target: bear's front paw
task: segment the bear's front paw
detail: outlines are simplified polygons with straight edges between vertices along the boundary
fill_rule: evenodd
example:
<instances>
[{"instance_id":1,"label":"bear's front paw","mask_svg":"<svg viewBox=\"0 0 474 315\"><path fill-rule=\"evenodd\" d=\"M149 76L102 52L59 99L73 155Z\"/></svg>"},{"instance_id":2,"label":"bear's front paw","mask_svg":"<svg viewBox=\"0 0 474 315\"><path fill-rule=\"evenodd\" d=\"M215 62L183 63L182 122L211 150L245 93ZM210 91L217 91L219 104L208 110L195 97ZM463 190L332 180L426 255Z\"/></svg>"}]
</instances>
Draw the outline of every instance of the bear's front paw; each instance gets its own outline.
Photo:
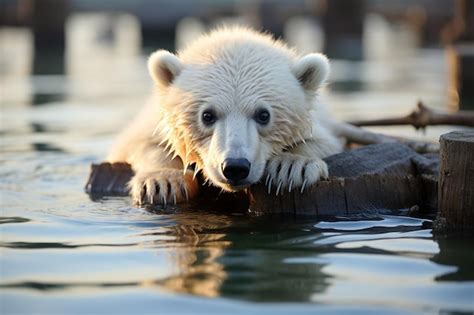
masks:
<instances>
[{"instance_id":1,"label":"bear's front paw","mask_svg":"<svg viewBox=\"0 0 474 315\"><path fill-rule=\"evenodd\" d=\"M276 195L287 188L290 193L293 188L299 188L302 193L306 187L311 185L318 181L321 178L328 178L328 168L326 163L321 159L304 157L304 156L288 153L283 153L269 160L266 169L266 180L265 185L268 186L268 193L270 194L272 186L276 187Z\"/></svg>"},{"instance_id":2,"label":"bear's front paw","mask_svg":"<svg viewBox=\"0 0 474 315\"><path fill-rule=\"evenodd\" d=\"M165 205L168 203L173 203L175 204L185 202L194 197L198 191L198 185L197 180L193 179L193 174L190 170L183 174L183 170L169 169L163 169L158 171L137 173L129 183L132 197L135 203L139 205L155 205L160 204Z\"/></svg>"}]
</instances>

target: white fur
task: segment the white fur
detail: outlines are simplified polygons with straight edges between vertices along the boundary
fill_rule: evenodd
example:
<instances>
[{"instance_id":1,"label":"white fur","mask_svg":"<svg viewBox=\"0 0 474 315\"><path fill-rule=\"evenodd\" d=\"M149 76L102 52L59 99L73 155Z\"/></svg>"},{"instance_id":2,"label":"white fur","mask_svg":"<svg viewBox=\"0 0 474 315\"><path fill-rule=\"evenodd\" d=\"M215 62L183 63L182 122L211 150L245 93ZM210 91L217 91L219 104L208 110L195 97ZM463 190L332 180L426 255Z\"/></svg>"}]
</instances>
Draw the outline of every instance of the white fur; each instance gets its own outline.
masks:
<instances>
[{"instance_id":1,"label":"white fur","mask_svg":"<svg viewBox=\"0 0 474 315\"><path fill-rule=\"evenodd\" d=\"M329 74L329 64L327 58L320 54L311 54L301 57L280 41L276 41L270 36L242 28L223 28L202 37L177 55L162 50L151 55L148 64L150 74L158 87L142 113L122 135L109 157L110 161L125 161L131 163L136 175L130 183L131 193L138 204L154 203L181 202L194 196L199 188L187 166L192 163L210 183L229 191L242 189L263 179L269 187L278 193L283 190L302 189L327 176L327 167L321 158L342 151L341 143L330 131L331 121L323 112L316 93ZM223 161L229 158L245 158L252 164L247 178L237 185L229 183L220 169ZM200 118L204 110L213 110L218 117L213 126L205 126ZM268 125L259 124L254 117L259 108L270 111L271 118Z\"/></svg>"},{"instance_id":2,"label":"white fur","mask_svg":"<svg viewBox=\"0 0 474 315\"><path fill-rule=\"evenodd\" d=\"M308 90L313 91L319 87L328 78L330 71L330 66L327 57L319 53L311 53L299 59L293 67L293 71L295 75L301 82L304 88Z\"/></svg>"},{"instance_id":3,"label":"white fur","mask_svg":"<svg viewBox=\"0 0 474 315\"><path fill-rule=\"evenodd\" d=\"M182 65L179 59L174 55L167 51L163 50L159 50L150 55L148 62L148 70L150 75L157 85L164 87L169 86L172 82L180 73L182 69Z\"/></svg>"}]
</instances>

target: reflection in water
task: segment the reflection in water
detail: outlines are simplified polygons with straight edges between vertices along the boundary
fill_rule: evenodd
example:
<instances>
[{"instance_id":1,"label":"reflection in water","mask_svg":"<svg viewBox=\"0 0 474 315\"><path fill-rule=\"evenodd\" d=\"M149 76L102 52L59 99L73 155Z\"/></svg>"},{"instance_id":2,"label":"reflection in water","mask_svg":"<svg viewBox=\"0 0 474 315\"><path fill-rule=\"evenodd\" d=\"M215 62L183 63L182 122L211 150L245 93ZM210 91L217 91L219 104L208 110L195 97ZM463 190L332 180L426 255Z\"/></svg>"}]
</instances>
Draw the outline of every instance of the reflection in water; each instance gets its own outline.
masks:
<instances>
[{"instance_id":1,"label":"reflection in water","mask_svg":"<svg viewBox=\"0 0 474 315\"><path fill-rule=\"evenodd\" d=\"M187 216L179 215L175 217L178 225L172 227L170 233L174 238L172 243L165 246L175 247L175 250L167 252L167 257L172 261L170 265L176 265L179 271L177 275L173 275L159 281L159 285L174 292L191 294L209 297L213 297L220 296L220 285L225 280L226 276L223 265L218 262L219 257L221 257L225 248L232 244L225 240L224 230L231 225L231 221L229 217L221 215L209 215L197 216L193 215ZM163 246L159 241L155 244L160 247Z\"/></svg>"},{"instance_id":2,"label":"reflection in water","mask_svg":"<svg viewBox=\"0 0 474 315\"><path fill-rule=\"evenodd\" d=\"M308 265L289 265L286 260L301 251L296 247L289 251L284 248L295 242L309 232L300 231L298 223L294 227L286 218L282 221L273 219L251 218L228 215L201 215L197 217L189 213L175 218L178 225L172 228L172 234L175 238L170 246L176 248L173 252L167 254L173 265L178 265L179 273L159 281L158 285L175 292L211 297L221 296L254 301L308 301L311 294L322 291L327 286L326 277L320 270L322 266ZM307 255L315 255L310 250Z\"/></svg>"},{"instance_id":3,"label":"reflection in water","mask_svg":"<svg viewBox=\"0 0 474 315\"><path fill-rule=\"evenodd\" d=\"M173 227L174 246L177 250L168 256L179 269L178 274L154 283L173 292L184 293L209 297L217 296L261 302L291 301L333 303L365 303L374 304L407 303L411 308L420 310L429 305L433 309L443 308L443 304L466 311L473 308L467 293L474 289L473 283L462 285L457 289L452 288L450 283L442 284L446 281L472 280L472 258L464 263L454 258L456 254L448 253L451 258L438 265L436 257L447 257L433 239L430 230L423 227L424 220L399 217L385 217L381 220L321 222L324 228L320 228L312 222L292 219L248 218L225 216L202 216L203 223L181 216L176 218L178 226ZM456 251L472 255L465 243L456 247ZM426 296L418 296L413 300L414 291L433 293ZM449 296L456 292L461 293L454 301ZM446 294L447 300L440 299L439 294ZM454 272L458 275L457 279L449 275ZM464 273L458 273L458 269L464 269Z\"/></svg>"},{"instance_id":4,"label":"reflection in water","mask_svg":"<svg viewBox=\"0 0 474 315\"><path fill-rule=\"evenodd\" d=\"M441 235L436 237L436 241L439 245L441 251L431 259L440 265L456 266L456 268L451 272L441 275L436 278L437 281L474 281L474 250L473 235L460 232L462 233L452 233L448 235Z\"/></svg>"},{"instance_id":5,"label":"reflection in water","mask_svg":"<svg viewBox=\"0 0 474 315\"><path fill-rule=\"evenodd\" d=\"M30 220L26 218L18 217L0 217L0 224L15 223L22 223L29 222Z\"/></svg>"},{"instance_id":6,"label":"reflection in water","mask_svg":"<svg viewBox=\"0 0 474 315\"><path fill-rule=\"evenodd\" d=\"M67 152L63 149L52 144L46 143L34 142L36 143L32 143L32 148L34 151L47 152L59 152L63 153Z\"/></svg>"},{"instance_id":7,"label":"reflection in water","mask_svg":"<svg viewBox=\"0 0 474 315\"><path fill-rule=\"evenodd\" d=\"M166 292L186 296L209 297L258 302L299 302L329 305L348 305L366 310L376 306L393 307L415 312L444 310L463 311L472 310L471 299L466 295L474 289L472 266L470 236L463 236L459 239L433 239L430 229L426 229L422 219L389 216L348 218L342 217L321 221L288 217L254 217L238 212L213 212L196 205L192 208L150 212L130 207L128 198L112 198L91 202L79 190L78 179L84 172L75 173L72 181L63 175L53 180L56 186L60 182L72 199L61 193L44 203L40 200L48 195L31 193L27 200L37 200L37 204L31 204L27 210L13 199L5 199L5 216L0 220L2 280L0 290L25 298L32 289L47 292L42 303L46 303L59 294L79 298L87 292L112 294L103 301L114 300L113 288L132 292L146 288L159 298ZM70 169L67 164L58 160L58 172ZM28 179L36 185L44 179L43 175ZM11 194L21 191L10 187ZM39 174L50 171L40 169ZM51 202L59 205L51 208Z\"/></svg>"}]
</instances>

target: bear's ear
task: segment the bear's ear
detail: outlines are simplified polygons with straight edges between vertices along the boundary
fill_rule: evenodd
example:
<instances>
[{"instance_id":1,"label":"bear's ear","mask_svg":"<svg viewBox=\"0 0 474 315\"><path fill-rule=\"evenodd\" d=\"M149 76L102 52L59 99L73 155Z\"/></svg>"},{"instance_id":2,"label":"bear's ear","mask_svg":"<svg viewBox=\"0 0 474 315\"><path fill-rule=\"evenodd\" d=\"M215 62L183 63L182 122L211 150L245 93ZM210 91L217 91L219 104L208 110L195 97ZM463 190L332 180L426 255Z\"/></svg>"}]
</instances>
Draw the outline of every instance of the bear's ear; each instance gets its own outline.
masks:
<instances>
[{"instance_id":1,"label":"bear's ear","mask_svg":"<svg viewBox=\"0 0 474 315\"><path fill-rule=\"evenodd\" d=\"M329 76L330 68L329 62L326 56L318 53L312 53L303 57L295 63L292 69L294 74L298 80L305 90L310 90L315 91L327 78Z\"/></svg>"},{"instance_id":2,"label":"bear's ear","mask_svg":"<svg viewBox=\"0 0 474 315\"><path fill-rule=\"evenodd\" d=\"M166 87L170 85L180 73L182 69L182 65L179 59L173 54L165 50L159 50L150 55L148 62L148 70L150 75L156 84L163 87Z\"/></svg>"}]
</instances>

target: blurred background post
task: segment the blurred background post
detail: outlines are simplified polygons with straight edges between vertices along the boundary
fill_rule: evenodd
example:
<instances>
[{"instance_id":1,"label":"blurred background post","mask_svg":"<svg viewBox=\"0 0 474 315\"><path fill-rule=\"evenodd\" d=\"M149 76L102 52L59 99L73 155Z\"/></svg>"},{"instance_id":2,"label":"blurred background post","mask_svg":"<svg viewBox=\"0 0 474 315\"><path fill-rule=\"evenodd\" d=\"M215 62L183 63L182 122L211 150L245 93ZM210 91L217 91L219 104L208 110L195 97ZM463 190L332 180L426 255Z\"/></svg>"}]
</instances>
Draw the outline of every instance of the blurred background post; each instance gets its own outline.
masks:
<instances>
[{"instance_id":1,"label":"blurred background post","mask_svg":"<svg viewBox=\"0 0 474 315\"><path fill-rule=\"evenodd\" d=\"M344 94L365 91L365 103L373 103L367 92L379 92L383 87L398 85L404 93L413 88L411 80L416 80L418 98L423 98L430 106L450 110L473 108L473 49L474 10L472 1L464 0L402 0L398 1L342 0L198 0L144 0L138 1L48 0L2 0L0 4L0 79L2 86L1 104L16 104L39 105L51 102L78 100L91 101L124 93L142 95L146 93L146 77L144 61L150 52L159 48L174 50L180 49L203 32L223 24L239 24L270 32L285 40L301 52L323 51L334 61L330 89L342 94L334 99L336 113L353 118L359 112L367 111L356 100L352 109L339 110L339 104L345 103ZM399 95L399 112L414 106L415 100ZM375 106L383 111L393 107L380 97ZM408 71L417 66L419 71Z\"/></svg>"}]
</instances>

